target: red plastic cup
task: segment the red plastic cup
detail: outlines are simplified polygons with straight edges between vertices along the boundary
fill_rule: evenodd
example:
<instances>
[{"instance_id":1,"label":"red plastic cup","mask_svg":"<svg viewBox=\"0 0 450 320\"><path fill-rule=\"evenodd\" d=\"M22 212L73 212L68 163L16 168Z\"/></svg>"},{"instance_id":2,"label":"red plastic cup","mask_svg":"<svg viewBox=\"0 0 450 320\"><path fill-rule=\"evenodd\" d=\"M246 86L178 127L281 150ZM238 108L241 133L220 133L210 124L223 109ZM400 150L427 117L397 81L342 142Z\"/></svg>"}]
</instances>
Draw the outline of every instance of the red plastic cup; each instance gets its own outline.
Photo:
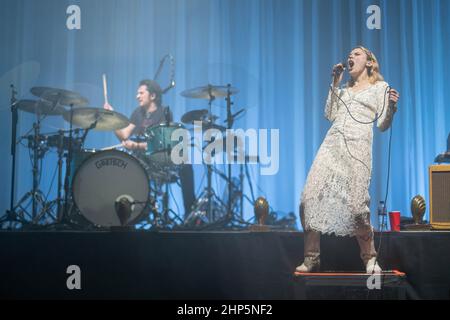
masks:
<instances>
[{"instance_id":1,"label":"red plastic cup","mask_svg":"<svg viewBox=\"0 0 450 320\"><path fill-rule=\"evenodd\" d=\"M400 231L400 211L392 211L388 213L390 214L389 215L391 231Z\"/></svg>"}]
</instances>

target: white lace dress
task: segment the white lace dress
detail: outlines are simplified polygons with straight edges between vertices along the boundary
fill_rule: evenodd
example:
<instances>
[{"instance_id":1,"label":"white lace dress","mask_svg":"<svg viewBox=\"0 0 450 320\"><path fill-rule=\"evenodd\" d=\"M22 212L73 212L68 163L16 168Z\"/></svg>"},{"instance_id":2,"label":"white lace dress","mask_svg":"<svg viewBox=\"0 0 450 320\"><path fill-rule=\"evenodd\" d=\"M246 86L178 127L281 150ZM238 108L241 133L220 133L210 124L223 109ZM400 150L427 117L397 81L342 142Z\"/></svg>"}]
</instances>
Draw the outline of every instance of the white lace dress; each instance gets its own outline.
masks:
<instances>
[{"instance_id":1,"label":"white lace dress","mask_svg":"<svg viewBox=\"0 0 450 320\"><path fill-rule=\"evenodd\" d=\"M327 100L325 111L325 116L332 124L319 150L310 170L301 198L300 210L305 230L314 230L326 234L335 234L339 236L354 236L358 228L370 225L370 202L369 189L372 167L372 156L373 124L362 124L352 119L351 115L357 120L365 123L375 120L378 115L380 116L376 122L378 128L383 131L389 128L395 111L388 103L388 93L385 94L388 84L382 80L361 91L353 93L347 89L334 89L334 92L347 104L350 114L345 106L330 89Z\"/></svg>"}]
</instances>

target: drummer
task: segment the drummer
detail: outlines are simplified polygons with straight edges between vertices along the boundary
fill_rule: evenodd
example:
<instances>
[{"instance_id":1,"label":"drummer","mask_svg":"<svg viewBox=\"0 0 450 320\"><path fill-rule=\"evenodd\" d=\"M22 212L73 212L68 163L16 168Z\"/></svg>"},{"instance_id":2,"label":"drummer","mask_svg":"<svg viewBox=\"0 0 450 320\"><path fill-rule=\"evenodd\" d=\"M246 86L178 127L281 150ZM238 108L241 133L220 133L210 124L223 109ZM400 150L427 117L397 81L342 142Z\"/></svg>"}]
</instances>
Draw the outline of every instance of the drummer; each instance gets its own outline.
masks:
<instances>
[{"instance_id":1,"label":"drummer","mask_svg":"<svg viewBox=\"0 0 450 320\"><path fill-rule=\"evenodd\" d=\"M126 149L135 151L147 149L147 142L134 141L130 139L131 135L140 136L144 134L147 128L162 123L172 121L172 116L167 107L162 107L162 90L159 84L155 81L147 79L140 81L136 96L139 106L133 112L130 118L130 124L126 127L119 130L115 130L116 135ZM180 172L180 177L185 213L185 218L189 213L195 201L193 172L192 165L182 165ZM104 109L113 111L113 108L107 101L104 105Z\"/></svg>"}]
</instances>

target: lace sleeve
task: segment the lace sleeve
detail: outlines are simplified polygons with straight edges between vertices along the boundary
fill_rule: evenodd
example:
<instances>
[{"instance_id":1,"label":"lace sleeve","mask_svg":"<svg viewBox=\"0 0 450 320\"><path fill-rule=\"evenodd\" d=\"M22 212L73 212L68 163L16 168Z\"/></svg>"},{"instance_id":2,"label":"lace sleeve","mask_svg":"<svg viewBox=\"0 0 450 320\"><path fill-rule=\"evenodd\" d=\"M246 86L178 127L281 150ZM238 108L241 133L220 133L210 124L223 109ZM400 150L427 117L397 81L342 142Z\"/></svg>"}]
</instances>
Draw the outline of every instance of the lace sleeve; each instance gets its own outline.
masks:
<instances>
[{"instance_id":1,"label":"lace sleeve","mask_svg":"<svg viewBox=\"0 0 450 320\"><path fill-rule=\"evenodd\" d=\"M394 114L397 110L396 106L389 104L389 95L387 89L389 85L385 82L383 82L379 87L377 94L377 117L379 117L377 121L377 126L381 132L386 131L390 126L392 122Z\"/></svg>"},{"instance_id":2,"label":"lace sleeve","mask_svg":"<svg viewBox=\"0 0 450 320\"><path fill-rule=\"evenodd\" d=\"M342 90L338 88L334 88L333 89L332 84L329 89L328 95L326 103L325 112L324 111L325 118L332 122L335 120L337 112L339 108L339 100L338 96L340 97L342 93Z\"/></svg>"}]
</instances>

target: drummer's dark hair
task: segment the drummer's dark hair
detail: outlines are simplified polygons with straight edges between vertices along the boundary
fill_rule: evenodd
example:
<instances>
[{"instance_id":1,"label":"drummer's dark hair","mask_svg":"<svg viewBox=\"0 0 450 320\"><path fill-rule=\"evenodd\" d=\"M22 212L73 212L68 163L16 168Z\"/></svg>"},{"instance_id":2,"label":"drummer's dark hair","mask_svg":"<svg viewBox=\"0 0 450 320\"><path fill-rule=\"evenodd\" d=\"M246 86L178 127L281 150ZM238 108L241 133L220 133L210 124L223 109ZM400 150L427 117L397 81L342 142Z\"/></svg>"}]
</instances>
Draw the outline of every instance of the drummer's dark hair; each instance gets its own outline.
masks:
<instances>
[{"instance_id":1,"label":"drummer's dark hair","mask_svg":"<svg viewBox=\"0 0 450 320\"><path fill-rule=\"evenodd\" d=\"M162 102L162 90L160 86L156 81L147 79L145 79L140 81L139 86L145 86L147 87L147 91L151 94L155 94L156 96L156 101L157 106L161 106Z\"/></svg>"}]
</instances>

